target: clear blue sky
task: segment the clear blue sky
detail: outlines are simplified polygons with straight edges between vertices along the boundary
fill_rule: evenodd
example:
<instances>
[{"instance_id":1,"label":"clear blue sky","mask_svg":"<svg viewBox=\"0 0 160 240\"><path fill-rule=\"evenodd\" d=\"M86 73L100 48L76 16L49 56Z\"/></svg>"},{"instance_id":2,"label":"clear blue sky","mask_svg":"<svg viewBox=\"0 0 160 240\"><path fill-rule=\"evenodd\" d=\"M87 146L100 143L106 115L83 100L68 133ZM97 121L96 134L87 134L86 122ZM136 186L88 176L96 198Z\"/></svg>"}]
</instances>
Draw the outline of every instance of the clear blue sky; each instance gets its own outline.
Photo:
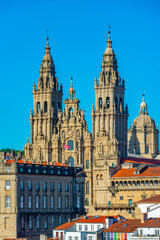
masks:
<instances>
[{"instance_id":1,"label":"clear blue sky","mask_svg":"<svg viewBox=\"0 0 160 240\"><path fill-rule=\"evenodd\" d=\"M0 126L0 148L7 147L19 149L24 147L27 137L30 133L30 127L29 118L30 110L33 105L32 88L34 81L36 84L39 76L40 65L43 58L46 42L46 31L48 28L51 51L55 63L58 81L63 84L64 94L63 100L68 97L68 90L70 86L70 77L73 76L73 83L76 91L76 95L81 101L80 105L86 112L86 119L91 131L91 106L94 101L94 76L99 77L102 56L106 47L108 24L111 24L111 38L113 42L113 47L117 56L118 63L121 76L125 78L126 86L125 102L129 105L129 124L139 113L139 106L141 102L143 90L146 94L146 101L148 105L149 115L153 117L155 121L160 123L160 47L160 4L158 0L146 1L148 0L122 1L116 0L112 1L108 0L84 0L78 1L72 0L64 1L47 0L27 1L4 1L0 0L0 6L1 37L0 40L0 75L1 81L0 104L1 109Z\"/></svg>"}]
</instances>

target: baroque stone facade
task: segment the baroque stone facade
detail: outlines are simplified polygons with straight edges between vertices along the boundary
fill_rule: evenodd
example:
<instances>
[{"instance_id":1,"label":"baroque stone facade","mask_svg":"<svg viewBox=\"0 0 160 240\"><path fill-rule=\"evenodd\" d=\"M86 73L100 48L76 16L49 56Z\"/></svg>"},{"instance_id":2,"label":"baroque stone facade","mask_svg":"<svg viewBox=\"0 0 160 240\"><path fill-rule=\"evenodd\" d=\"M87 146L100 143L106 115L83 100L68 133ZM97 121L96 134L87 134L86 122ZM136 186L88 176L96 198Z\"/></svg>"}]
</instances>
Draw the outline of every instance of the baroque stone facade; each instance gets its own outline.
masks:
<instances>
[{"instance_id":1,"label":"baroque stone facade","mask_svg":"<svg viewBox=\"0 0 160 240\"><path fill-rule=\"evenodd\" d=\"M42 62L40 73L40 77L37 86L33 85L33 89L34 107L31 111L30 119L31 125L31 143L27 142L25 146L25 159L40 162L58 162L72 166L81 166L86 173L85 184L85 203L86 211L90 214L107 214L116 211L112 208L113 196L117 194L112 185L112 175L118 171L122 167L120 161L127 157L127 134L128 112L128 107L125 103L124 92L125 94L125 82L119 75L116 56L112 47L112 42L110 36L110 32L108 32L107 46L103 56L100 75L98 81L95 77L94 85L95 95L95 106L92 106L91 117L92 115L92 135L88 130L84 112L79 107L79 101L76 97L71 78L71 86L69 90L69 97L64 101L65 105L64 111L62 113L62 86L58 89L58 81L55 75L55 67L50 53L50 49L47 37L47 43L45 55ZM125 217L130 217L126 206L123 213ZM125 198L124 202L129 207L128 199ZM121 212L119 206L115 213ZM157 135L159 131L155 130Z\"/></svg>"}]
</instances>

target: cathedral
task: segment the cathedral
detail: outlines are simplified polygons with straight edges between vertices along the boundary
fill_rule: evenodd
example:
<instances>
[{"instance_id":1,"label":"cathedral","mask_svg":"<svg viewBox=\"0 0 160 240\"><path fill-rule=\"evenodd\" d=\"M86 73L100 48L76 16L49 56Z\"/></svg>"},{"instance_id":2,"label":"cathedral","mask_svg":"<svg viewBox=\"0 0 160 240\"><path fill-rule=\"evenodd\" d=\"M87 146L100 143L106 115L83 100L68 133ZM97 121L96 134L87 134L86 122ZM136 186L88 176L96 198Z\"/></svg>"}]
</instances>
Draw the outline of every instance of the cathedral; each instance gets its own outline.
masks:
<instances>
[{"instance_id":1,"label":"cathedral","mask_svg":"<svg viewBox=\"0 0 160 240\"><path fill-rule=\"evenodd\" d=\"M91 110L92 124L92 133L88 132L88 127L85 118L85 112L79 108L80 100L76 98L76 92L73 85L72 78L70 88L68 92L68 98L64 100L65 107L62 112L62 105L63 87L59 85L58 80L55 74L55 65L51 55L48 40L48 36L44 55L40 69L40 75L37 85L33 84L33 110L30 111L31 141L27 140L25 147L25 159L34 162L43 162L50 163L57 162L71 166L76 166L81 167L86 174L85 185L85 203L86 211L90 214L122 214L126 217L135 210L131 203L134 197L125 194L122 202L128 205L120 204L118 198L122 199L122 195L118 195L122 190L117 188L116 174L120 172L124 167L129 169L135 167L128 164L122 164L121 161L127 159L128 154L137 154L142 157L151 158L158 156L159 146L158 138L159 131L155 126L155 122L148 114L147 105L144 100L141 103L139 116L134 121L132 127L128 128L128 107L125 103L125 81L121 77L118 68L116 56L112 47L112 43L109 30L108 35L107 45L102 59L101 70L99 78L94 80L95 99L95 105L93 105ZM137 200L142 200L140 194ZM142 168L141 172L146 170L146 168ZM147 196L151 196L150 192Z\"/></svg>"}]
</instances>

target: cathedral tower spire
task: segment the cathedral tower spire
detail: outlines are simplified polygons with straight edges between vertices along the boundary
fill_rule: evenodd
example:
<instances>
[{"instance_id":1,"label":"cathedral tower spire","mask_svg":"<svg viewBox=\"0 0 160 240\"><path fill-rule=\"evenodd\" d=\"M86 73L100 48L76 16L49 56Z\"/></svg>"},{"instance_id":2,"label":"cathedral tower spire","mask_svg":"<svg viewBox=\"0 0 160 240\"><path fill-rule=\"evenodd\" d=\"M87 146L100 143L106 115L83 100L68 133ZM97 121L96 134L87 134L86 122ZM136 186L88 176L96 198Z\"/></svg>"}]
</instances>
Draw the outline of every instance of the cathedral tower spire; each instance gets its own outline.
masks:
<instances>
[{"instance_id":1,"label":"cathedral tower spire","mask_svg":"<svg viewBox=\"0 0 160 240\"><path fill-rule=\"evenodd\" d=\"M112 47L112 43L110 34L112 33L108 30L108 35L107 46L102 59L102 63L101 67L102 69L99 78L99 80L95 79L94 85L95 93L95 109L92 113L92 127L93 137L96 139L99 135L103 127L109 136L111 141L115 141L115 138L118 143L118 157L125 157L127 153L127 129L128 111L127 107L124 107L124 97L125 85L124 78L122 81L118 69L116 56Z\"/></svg>"},{"instance_id":2,"label":"cathedral tower spire","mask_svg":"<svg viewBox=\"0 0 160 240\"><path fill-rule=\"evenodd\" d=\"M42 61L40 69L40 77L38 78L38 82L37 86L33 83L33 94L34 106L33 111L30 115L31 131L31 142L33 151L31 156L34 158L41 157L40 161L51 161L51 140L54 127L58 120L58 110L62 111L62 85L59 90L59 86L58 81L55 75L55 66L50 52L49 39L47 36L47 41L45 49L45 54Z\"/></svg>"}]
</instances>

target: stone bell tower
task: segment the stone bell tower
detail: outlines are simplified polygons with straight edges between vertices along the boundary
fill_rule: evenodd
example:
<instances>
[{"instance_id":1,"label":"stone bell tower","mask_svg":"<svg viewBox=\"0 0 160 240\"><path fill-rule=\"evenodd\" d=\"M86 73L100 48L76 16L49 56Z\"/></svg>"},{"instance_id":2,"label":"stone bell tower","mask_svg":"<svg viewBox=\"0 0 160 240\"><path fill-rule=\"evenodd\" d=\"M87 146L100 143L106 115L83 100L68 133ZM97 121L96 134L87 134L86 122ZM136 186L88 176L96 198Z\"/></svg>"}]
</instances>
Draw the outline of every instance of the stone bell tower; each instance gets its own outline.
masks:
<instances>
[{"instance_id":1,"label":"stone bell tower","mask_svg":"<svg viewBox=\"0 0 160 240\"><path fill-rule=\"evenodd\" d=\"M90 197L90 201L88 204L89 214L108 214L108 210L110 206L112 195L110 191L110 178L113 172L119 169L120 157L126 157L127 153L127 129L128 111L127 107L128 106L124 107L124 98L125 84L124 79L121 81L120 74L118 71L117 60L113 49L112 48L112 42L110 38L110 30L108 33L107 47L103 56L102 63L102 70L100 74L99 80L95 79L94 85L95 93L95 107L96 108L92 107L92 131L94 143L93 155L92 172L92 179L90 182L93 190Z\"/></svg>"},{"instance_id":2,"label":"stone bell tower","mask_svg":"<svg viewBox=\"0 0 160 240\"><path fill-rule=\"evenodd\" d=\"M107 47L103 56L102 63L102 70L100 74L99 81L95 80L94 84L95 94L95 108L96 109L92 108L92 131L94 139L96 139L102 131L106 130L106 134L109 138L109 141L113 141L113 142L117 141L118 145L118 157L126 157L127 153L127 130L128 112L128 108L124 106L124 97L125 85L124 78L122 81L118 69L116 56L112 47L112 42L110 38L110 30L108 33ZM114 147L109 151L115 151Z\"/></svg>"},{"instance_id":3,"label":"stone bell tower","mask_svg":"<svg viewBox=\"0 0 160 240\"><path fill-rule=\"evenodd\" d=\"M25 152L26 158L31 157L37 161L43 161L47 162L51 161L51 140L54 127L56 125L58 118L57 119L58 110L62 110L62 85L59 90L59 85L56 77L55 76L55 68L50 51L49 43L48 42L49 38L47 36L47 44L45 48L45 54L43 58L40 70L40 75L37 86L33 83L33 99L34 103L33 112L32 109L30 113L31 135L31 144L27 143L25 147Z\"/></svg>"}]
</instances>

